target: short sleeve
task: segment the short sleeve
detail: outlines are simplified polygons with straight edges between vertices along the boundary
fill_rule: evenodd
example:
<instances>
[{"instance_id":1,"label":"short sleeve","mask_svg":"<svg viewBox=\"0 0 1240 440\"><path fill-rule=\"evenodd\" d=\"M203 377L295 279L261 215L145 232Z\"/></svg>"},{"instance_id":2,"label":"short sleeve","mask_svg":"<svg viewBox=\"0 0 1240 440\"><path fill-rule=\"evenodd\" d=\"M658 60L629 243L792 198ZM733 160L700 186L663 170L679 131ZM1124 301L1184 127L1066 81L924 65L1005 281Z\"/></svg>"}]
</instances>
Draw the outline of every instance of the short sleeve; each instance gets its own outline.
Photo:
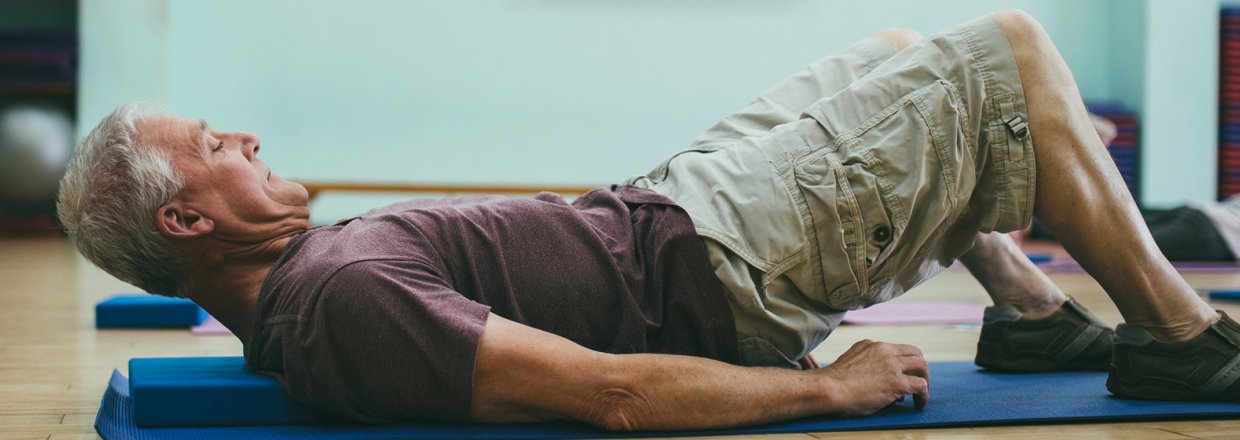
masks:
<instances>
[{"instance_id":1,"label":"short sleeve","mask_svg":"<svg viewBox=\"0 0 1240 440\"><path fill-rule=\"evenodd\" d=\"M377 422L422 419L465 421L470 415L475 355L490 309L457 293L431 266L408 260L368 260L349 264L330 277L302 324L299 334L308 378L318 402L314 406L354 420Z\"/></svg>"}]
</instances>

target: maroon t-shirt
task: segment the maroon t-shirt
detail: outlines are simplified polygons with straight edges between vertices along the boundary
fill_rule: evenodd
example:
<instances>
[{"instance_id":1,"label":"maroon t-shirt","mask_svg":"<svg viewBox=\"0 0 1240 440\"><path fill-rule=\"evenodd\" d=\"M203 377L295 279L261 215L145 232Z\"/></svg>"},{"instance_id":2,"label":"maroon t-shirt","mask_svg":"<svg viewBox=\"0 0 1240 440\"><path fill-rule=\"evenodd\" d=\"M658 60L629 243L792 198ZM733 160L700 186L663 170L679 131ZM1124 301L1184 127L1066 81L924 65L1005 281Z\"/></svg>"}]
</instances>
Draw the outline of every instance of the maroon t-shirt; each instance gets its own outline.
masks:
<instances>
[{"instance_id":1,"label":"maroon t-shirt","mask_svg":"<svg viewBox=\"0 0 1240 440\"><path fill-rule=\"evenodd\" d=\"M734 323L721 285L687 214L662 195L633 187L615 186L587 193L570 204L557 195L545 192L532 198L490 197L411 201L382 208L331 226L315 228L293 239L263 283L257 305L255 330L245 350L247 364L254 370L278 373L294 400L331 414L361 421L384 422L417 419L466 420L470 414L475 354L489 312L564 337L588 348L613 353L670 353L707 357L733 363L738 359Z\"/></svg>"}]
</instances>

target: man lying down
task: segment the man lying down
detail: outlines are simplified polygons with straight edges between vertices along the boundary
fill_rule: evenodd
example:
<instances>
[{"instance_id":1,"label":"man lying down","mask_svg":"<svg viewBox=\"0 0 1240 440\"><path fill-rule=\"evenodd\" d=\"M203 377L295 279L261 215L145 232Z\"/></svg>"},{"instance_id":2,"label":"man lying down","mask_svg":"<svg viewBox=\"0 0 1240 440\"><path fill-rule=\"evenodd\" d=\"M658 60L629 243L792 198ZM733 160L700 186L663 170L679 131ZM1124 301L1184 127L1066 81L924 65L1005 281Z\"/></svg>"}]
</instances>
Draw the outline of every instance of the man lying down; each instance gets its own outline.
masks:
<instances>
[{"instance_id":1,"label":"man lying down","mask_svg":"<svg viewBox=\"0 0 1240 440\"><path fill-rule=\"evenodd\" d=\"M242 339L249 368L279 376L293 399L323 411L368 423L421 419L496 422L574 419L612 430L681 429L737 426L819 414L866 416L910 394L919 408L931 398L927 364L917 347L862 340L823 369L794 369L837 326L846 312L895 298L960 258L997 303L987 310L975 362L1002 371L1107 370L1110 392L1130 398L1240 401L1240 325L1202 302L1160 254L1092 125L1068 68L1039 24L1021 11L1003 11L922 40L911 30L886 30L809 66L713 127L652 172L567 202L555 195L412 201L389 206L329 226L310 228L305 188L276 176L258 157L259 138L129 104L111 114L81 143L61 187L60 218L84 256L112 274L150 292L187 296L209 311ZM1025 226L1036 215L1109 293L1126 321L1113 332L1051 283L1002 233Z\"/></svg>"}]
</instances>

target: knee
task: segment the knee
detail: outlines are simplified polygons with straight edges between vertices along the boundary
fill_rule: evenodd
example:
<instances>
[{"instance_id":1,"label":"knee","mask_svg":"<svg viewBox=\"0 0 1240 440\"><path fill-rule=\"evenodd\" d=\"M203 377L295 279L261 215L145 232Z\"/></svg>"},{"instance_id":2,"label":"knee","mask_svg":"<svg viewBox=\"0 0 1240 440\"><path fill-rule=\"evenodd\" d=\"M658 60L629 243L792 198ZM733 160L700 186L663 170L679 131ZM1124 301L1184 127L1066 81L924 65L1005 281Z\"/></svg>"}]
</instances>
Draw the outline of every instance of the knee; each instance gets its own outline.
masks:
<instances>
[{"instance_id":1,"label":"knee","mask_svg":"<svg viewBox=\"0 0 1240 440\"><path fill-rule=\"evenodd\" d=\"M1023 48L1030 48L1047 49L1044 44L1049 42L1049 38L1043 28L1037 20L1025 11L1018 9L1010 9L996 12L991 14L1003 29L1014 50L1019 51Z\"/></svg>"},{"instance_id":2,"label":"knee","mask_svg":"<svg viewBox=\"0 0 1240 440\"><path fill-rule=\"evenodd\" d=\"M1041 27L1035 18L1026 11L1019 9L1007 9L994 12L992 16L1003 26L1005 30L1014 29L1028 29L1026 30L1040 29Z\"/></svg>"},{"instance_id":3,"label":"knee","mask_svg":"<svg viewBox=\"0 0 1240 440\"><path fill-rule=\"evenodd\" d=\"M907 28L889 28L878 32L874 35L883 39L893 46L898 51L902 50L907 47L923 39L923 36L915 30Z\"/></svg>"}]
</instances>

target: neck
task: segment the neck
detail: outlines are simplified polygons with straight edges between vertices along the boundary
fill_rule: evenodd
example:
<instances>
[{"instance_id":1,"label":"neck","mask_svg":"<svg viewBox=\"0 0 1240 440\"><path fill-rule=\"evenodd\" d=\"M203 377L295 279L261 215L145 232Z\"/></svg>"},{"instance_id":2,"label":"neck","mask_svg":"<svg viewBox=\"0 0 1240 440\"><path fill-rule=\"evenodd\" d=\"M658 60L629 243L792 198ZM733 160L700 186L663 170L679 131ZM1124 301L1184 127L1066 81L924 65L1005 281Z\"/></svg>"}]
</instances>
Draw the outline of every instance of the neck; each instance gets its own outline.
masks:
<instances>
[{"instance_id":1,"label":"neck","mask_svg":"<svg viewBox=\"0 0 1240 440\"><path fill-rule=\"evenodd\" d=\"M188 297L217 319L245 344L249 344L254 325L257 302L261 286L268 273L288 241L287 236L276 243L267 243L262 252L221 252L205 252L201 259L190 259L187 285L190 291Z\"/></svg>"}]
</instances>

